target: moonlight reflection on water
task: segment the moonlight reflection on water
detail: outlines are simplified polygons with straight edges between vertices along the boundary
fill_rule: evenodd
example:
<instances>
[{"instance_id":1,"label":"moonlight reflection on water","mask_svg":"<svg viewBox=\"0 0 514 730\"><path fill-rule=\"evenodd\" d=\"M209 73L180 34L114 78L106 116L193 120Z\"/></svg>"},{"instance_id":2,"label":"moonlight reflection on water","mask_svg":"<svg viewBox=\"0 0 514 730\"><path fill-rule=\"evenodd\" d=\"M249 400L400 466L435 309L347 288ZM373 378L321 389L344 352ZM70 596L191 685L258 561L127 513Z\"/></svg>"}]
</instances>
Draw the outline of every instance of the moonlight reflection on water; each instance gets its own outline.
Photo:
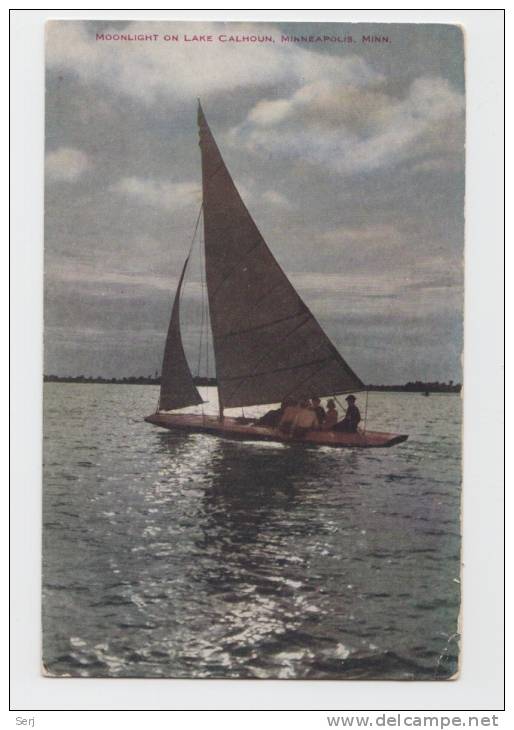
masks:
<instances>
[{"instance_id":1,"label":"moonlight reflection on water","mask_svg":"<svg viewBox=\"0 0 514 730\"><path fill-rule=\"evenodd\" d=\"M66 384L45 384L43 650L47 673L58 676L143 677L442 679L457 671L458 638L460 521L460 398L451 394L422 398L416 394L370 393L368 422L375 428L410 433L409 441L387 450L339 450L257 442L239 443L208 435L165 432L141 421L155 408L157 388L150 386ZM212 388L202 394L215 400Z\"/></svg>"}]
</instances>

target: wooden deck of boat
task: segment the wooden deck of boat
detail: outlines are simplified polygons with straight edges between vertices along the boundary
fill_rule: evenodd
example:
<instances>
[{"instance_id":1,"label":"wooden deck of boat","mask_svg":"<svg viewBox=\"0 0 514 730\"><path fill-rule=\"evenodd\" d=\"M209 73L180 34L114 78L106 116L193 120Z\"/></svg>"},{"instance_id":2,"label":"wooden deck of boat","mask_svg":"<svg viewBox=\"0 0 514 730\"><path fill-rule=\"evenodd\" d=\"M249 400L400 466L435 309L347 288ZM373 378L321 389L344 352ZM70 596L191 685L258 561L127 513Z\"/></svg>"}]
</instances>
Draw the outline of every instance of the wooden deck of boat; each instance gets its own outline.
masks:
<instances>
[{"instance_id":1,"label":"wooden deck of boat","mask_svg":"<svg viewBox=\"0 0 514 730\"><path fill-rule=\"evenodd\" d=\"M165 429L201 432L233 439L274 441L284 443L302 443L335 447L349 447L368 448L389 447L407 441L408 435L368 431L364 433L349 433L330 431L309 431L304 438L297 439L282 433L276 428L261 426L248 419L225 417L221 422L217 416L190 414L155 413L145 418L145 421Z\"/></svg>"}]
</instances>

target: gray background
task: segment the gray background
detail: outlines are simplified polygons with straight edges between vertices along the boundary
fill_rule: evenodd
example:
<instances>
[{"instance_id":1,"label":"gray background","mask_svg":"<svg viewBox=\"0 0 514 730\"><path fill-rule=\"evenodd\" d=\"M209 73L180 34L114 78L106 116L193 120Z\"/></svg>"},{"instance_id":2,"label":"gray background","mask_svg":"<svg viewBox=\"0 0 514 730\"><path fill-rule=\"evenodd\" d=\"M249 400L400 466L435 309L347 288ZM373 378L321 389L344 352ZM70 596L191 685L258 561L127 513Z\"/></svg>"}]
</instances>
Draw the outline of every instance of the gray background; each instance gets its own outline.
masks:
<instances>
[{"instance_id":1,"label":"gray background","mask_svg":"<svg viewBox=\"0 0 514 730\"><path fill-rule=\"evenodd\" d=\"M503 206L502 170L503 16L501 12L447 11L351 12L347 19L462 22L466 30L468 131L466 265L465 436L463 629L465 633L462 675L458 681L442 684L350 683L244 683L216 682L210 683L91 680L87 682L43 679L39 673L40 531L42 343L43 97L43 24L50 11L21 12L13 14L13 79L13 155L13 188L12 293L13 315L12 352L14 365L12 426L13 446L12 477L12 510L13 598L12 707L18 708L197 708L232 707L372 709L498 709L503 703L503 541L502 420L503 375L502 268ZM77 17L72 11L60 11L52 16ZM149 17L149 13L130 12L131 17ZM81 17L100 15L83 11Z\"/></svg>"}]
</instances>

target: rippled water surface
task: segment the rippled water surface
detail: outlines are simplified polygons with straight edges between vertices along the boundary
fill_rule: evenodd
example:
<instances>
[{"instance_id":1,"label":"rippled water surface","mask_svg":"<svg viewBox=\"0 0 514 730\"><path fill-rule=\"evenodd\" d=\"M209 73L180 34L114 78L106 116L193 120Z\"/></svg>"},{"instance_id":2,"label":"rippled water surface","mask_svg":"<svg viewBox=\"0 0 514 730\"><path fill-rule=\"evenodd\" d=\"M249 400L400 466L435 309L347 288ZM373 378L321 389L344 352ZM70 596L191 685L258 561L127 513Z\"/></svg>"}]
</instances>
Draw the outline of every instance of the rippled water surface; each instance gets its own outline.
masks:
<instances>
[{"instance_id":1,"label":"rippled water surface","mask_svg":"<svg viewBox=\"0 0 514 730\"><path fill-rule=\"evenodd\" d=\"M458 647L460 512L460 398L453 395L370 393L368 427L410 434L408 442L389 449L337 449L236 442L206 435L165 432L141 420L155 409L158 388L148 386L67 384L45 384L44 468L43 651L47 672L59 676L134 677L442 679L456 672Z\"/></svg>"}]
</instances>

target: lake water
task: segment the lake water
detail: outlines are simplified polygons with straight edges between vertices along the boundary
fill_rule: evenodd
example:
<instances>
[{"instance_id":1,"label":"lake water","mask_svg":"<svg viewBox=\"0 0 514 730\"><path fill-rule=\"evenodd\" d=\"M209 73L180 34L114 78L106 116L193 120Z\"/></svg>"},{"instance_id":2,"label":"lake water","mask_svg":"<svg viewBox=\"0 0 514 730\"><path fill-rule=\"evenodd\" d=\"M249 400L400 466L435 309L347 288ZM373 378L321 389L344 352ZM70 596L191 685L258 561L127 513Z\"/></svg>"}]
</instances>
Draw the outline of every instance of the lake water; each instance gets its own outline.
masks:
<instances>
[{"instance_id":1,"label":"lake water","mask_svg":"<svg viewBox=\"0 0 514 730\"><path fill-rule=\"evenodd\" d=\"M45 383L43 538L43 658L48 673L56 676L115 677L444 679L457 670L460 555L460 440L461 402L459 396L379 393L369 395L368 429L409 433L408 442L389 449L336 449L223 440L215 436L167 432L145 423L142 418L155 410L159 390L153 386L70 384ZM206 410L215 409L215 389L200 389L212 401ZM262 408L246 409L246 415L262 412ZM357 396L362 411L365 395Z\"/></svg>"}]
</instances>

